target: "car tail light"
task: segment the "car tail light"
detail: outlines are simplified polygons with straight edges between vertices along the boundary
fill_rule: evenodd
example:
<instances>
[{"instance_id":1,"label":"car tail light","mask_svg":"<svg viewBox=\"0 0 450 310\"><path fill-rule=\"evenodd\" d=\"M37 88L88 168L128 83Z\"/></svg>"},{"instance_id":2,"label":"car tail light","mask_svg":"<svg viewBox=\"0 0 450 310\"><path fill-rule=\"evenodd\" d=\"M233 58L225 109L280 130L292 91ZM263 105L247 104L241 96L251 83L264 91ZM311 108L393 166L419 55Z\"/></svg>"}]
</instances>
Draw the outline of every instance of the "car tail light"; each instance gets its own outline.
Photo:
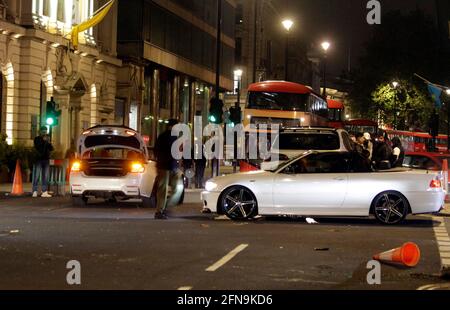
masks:
<instances>
[{"instance_id":1,"label":"car tail light","mask_svg":"<svg viewBox=\"0 0 450 310\"><path fill-rule=\"evenodd\" d=\"M77 161L73 163L71 169L72 172L80 172L81 170L81 162Z\"/></svg>"},{"instance_id":2,"label":"car tail light","mask_svg":"<svg viewBox=\"0 0 450 310\"><path fill-rule=\"evenodd\" d=\"M142 163L137 162L133 162L131 166L131 172L134 173L143 173L145 169Z\"/></svg>"},{"instance_id":3,"label":"car tail light","mask_svg":"<svg viewBox=\"0 0 450 310\"><path fill-rule=\"evenodd\" d=\"M436 179L435 179L431 181L430 184L430 188L441 188L442 186L442 182L440 180Z\"/></svg>"}]
</instances>

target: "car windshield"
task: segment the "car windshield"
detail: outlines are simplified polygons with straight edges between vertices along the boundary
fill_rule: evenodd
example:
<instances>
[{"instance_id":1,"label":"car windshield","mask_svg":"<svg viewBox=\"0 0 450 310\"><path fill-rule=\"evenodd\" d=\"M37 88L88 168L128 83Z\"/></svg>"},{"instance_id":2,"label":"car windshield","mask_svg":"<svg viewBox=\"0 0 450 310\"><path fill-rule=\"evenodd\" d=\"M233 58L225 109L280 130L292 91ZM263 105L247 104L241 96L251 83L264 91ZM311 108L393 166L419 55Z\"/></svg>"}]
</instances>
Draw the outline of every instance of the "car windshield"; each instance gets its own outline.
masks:
<instances>
[{"instance_id":1,"label":"car windshield","mask_svg":"<svg viewBox=\"0 0 450 310\"><path fill-rule=\"evenodd\" d=\"M281 133L277 138L274 145L278 142L278 146L280 150L336 150L340 148L339 138L338 134L334 133L304 133Z\"/></svg>"},{"instance_id":2,"label":"car windshield","mask_svg":"<svg viewBox=\"0 0 450 310\"><path fill-rule=\"evenodd\" d=\"M136 150L132 150L123 148L107 148L99 147L90 150L84 153L81 159L108 159L121 160L140 161L144 161L144 155Z\"/></svg>"},{"instance_id":3,"label":"car windshield","mask_svg":"<svg viewBox=\"0 0 450 310\"><path fill-rule=\"evenodd\" d=\"M285 167L286 167L294 162L301 157L303 157L307 155L308 154L304 154L300 156L297 156L288 161L281 162L280 164L279 164L274 168L270 170L267 170L267 171L275 173L276 172Z\"/></svg>"}]
</instances>

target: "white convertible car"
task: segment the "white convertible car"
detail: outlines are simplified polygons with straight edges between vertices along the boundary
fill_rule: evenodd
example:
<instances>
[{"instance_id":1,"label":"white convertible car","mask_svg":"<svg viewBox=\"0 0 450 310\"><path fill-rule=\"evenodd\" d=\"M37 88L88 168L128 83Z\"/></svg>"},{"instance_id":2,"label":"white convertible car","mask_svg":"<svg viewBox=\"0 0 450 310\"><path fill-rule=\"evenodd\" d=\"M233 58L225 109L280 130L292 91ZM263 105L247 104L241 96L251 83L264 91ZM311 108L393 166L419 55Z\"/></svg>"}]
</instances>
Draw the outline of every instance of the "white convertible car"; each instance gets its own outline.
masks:
<instances>
[{"instance_id":1,"label":"white convertible car","mask_svg":"<svg viewBox=\"0 0 450 310\"><path fill-rule=\"evenodd\" d=\"M365 171L358 165L358 157L351 153L333 152L317 152L311 151L281 165L272 171L262 171L230 175L209 180L202 195L204 207L215 213L227 215L231 219L246 219L261 215L332 216L351 217L366 217L372 215L379 221L385 224L396 224L402 222L408 214L436 213L442 209L447 189L445 177L442 172L414 170L402 168L379 172Z\"/></svg>"},{"instance_id":2,"label":"white convertible car","mask_svg":"<svg viewBox=\"0 0 450 310\"><path fill-rule=\"evenodd\" d=\"M87 130L80 136L77 147L77 159L72 165L70 175L70 189L74 205L83 205L87 203L89 198L104 198L110 201L123 200L135 198L142 199L144 207L152 207L155 203L154 185L157 172L155 162L149 160L148 151L140 134L130 128L119 126L97 126Z\"/></svg>"}]
</instances>

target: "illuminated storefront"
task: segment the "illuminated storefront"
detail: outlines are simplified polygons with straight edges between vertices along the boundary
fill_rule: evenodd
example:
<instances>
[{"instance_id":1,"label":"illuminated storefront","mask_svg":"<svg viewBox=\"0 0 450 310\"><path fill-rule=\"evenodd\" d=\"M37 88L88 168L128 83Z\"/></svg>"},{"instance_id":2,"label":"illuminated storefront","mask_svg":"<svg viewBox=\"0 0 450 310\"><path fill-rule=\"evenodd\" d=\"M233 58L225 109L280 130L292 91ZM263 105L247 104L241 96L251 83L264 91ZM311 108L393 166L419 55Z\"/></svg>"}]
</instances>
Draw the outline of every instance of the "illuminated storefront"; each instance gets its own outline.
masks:
<instances>
[{"instance_id":1,"label":"illuminated storefront","mask_svg":"<svg viewBox=\"0 0 450 310\"><path fill-rule=\"evenodd\" d=\"M7 135L8 144L19 143L32 146L34 137L38 131L38 127L44 124L46 101L53 97L61 111L59 122L53 129L53 143L57 150L58 156L63 156L66 150L72 147L82 130L93 125L115 123L115 113L117 73L122 64L116 57L117 19L117 4L113 5L107 16L95 27L78 34L79 44L77 48L71 44L71 31L73 27L91 18L109 0L32 0L19 2L15 0L5 0L4 14L0 14L0 62L2 77L1 131Z\"/></svg>"}]
</instances>

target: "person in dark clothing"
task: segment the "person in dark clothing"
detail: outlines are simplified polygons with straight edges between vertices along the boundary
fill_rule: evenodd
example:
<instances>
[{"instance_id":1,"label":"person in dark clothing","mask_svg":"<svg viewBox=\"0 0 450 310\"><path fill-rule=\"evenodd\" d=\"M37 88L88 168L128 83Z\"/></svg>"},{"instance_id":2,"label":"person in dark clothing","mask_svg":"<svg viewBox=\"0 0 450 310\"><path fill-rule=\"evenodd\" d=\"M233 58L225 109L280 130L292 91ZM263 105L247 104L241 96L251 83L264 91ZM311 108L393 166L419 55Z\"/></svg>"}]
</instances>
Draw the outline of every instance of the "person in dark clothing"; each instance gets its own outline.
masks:
<instances>
[{"instance_id":1,"label":"person in dark clothing","mask_svg":"<svg viewBox=\"0 0 450 310\"><path fill-rule=\"evenodd\" d=\"M391 166L394 167L402 167L405 156L405 152L400 139L398 137L394 137L392 140L392 149L393 149L391 157Z\"/></svg>"},{"instance_id":2,"label":"person in dark clothing","mask_svg":"<svg viewBox=\"0 0 450 310\"><path fill-rule=\"evenodd\" d=\"M36 152L37 158L34 171L32 189L33 193L33 197L38 197L38 190L39 180L42 179L42 193L41 197L46 198L52 197L48 192L48 186L49 166L50 154L54 149L51 143L50 138L47 133L47 127L43 126L40 129L40 135L34 139L34 147Z\"/></svg>"},{"instance_id":3,"label":"person in dark clothing","mask_svg":"<svg viewBox=\"0 0 450 310\"><path fill-rule=\"evenodd\" d=\"M389 144L385 141L385 138L383 134L380 134L378 138L377 144L376 144L373 156L373 160L375 163L376 168L382 170L386 170L391 168L391 161L390 163L392 153L392 149Z\"/></svg>"},{"instance_id":4,"label":"person in dark clothing","mask_svg":"<svg viewBox=\"0 0 450 310\"><path fill-rule=\"evenodd\" d=\"M195 158L194 156L195 168L195 184L197 189L203 188L204 175L207 161L202 148L201 150L200 148L199 153Z\"/></svg>"},{"instance_id":5,"label":"person in dark clothing","mask_svg":"<svg viewBox=\"0 0 450 310\"><path fill-rule=\"evenodd\" d=\"M178 120L172 120L174 119L168 121L167 129L158 138L156 142L155 148L157 164L157 195L156 199L157 209L155 215L155 219L167 219L166 209L177 205L182 196L183 182L181 173L178 168L178 162L174 158L172 151L172 144L179 138L172 135L172 127L178 124ZM170 198L168 198L168 192L169 186L173 189Z\"/></svg>"},{"instance_id":6,"label":"person in dark clothing","mask_svg":"<svg viewBox=\"0 0 450 310\"><path fill-rule=\"evenodd\" d=\"M354 150L352 154L352 168L354 172L368 172L372 171L372 167L370 159L370 153L364 146L365 139L363 134L361 133L360 133L356 135L356 141L354 145Z\"/></svg>"},{"instance_id":7,"label":"person in dark clothing","mask_svg":"<svg viewBox=\"0 0 450 310\"><path fill-rule=\"evenodd\" d=\"M186 188L190 188L192 183L191 181L194 176L194 154L195 153L191 152L191 157L189 158L184 158L184 156L182 161L183 167L184 176L186 177L186 179L185 184Z\"/></svg>"}]
</instances>

